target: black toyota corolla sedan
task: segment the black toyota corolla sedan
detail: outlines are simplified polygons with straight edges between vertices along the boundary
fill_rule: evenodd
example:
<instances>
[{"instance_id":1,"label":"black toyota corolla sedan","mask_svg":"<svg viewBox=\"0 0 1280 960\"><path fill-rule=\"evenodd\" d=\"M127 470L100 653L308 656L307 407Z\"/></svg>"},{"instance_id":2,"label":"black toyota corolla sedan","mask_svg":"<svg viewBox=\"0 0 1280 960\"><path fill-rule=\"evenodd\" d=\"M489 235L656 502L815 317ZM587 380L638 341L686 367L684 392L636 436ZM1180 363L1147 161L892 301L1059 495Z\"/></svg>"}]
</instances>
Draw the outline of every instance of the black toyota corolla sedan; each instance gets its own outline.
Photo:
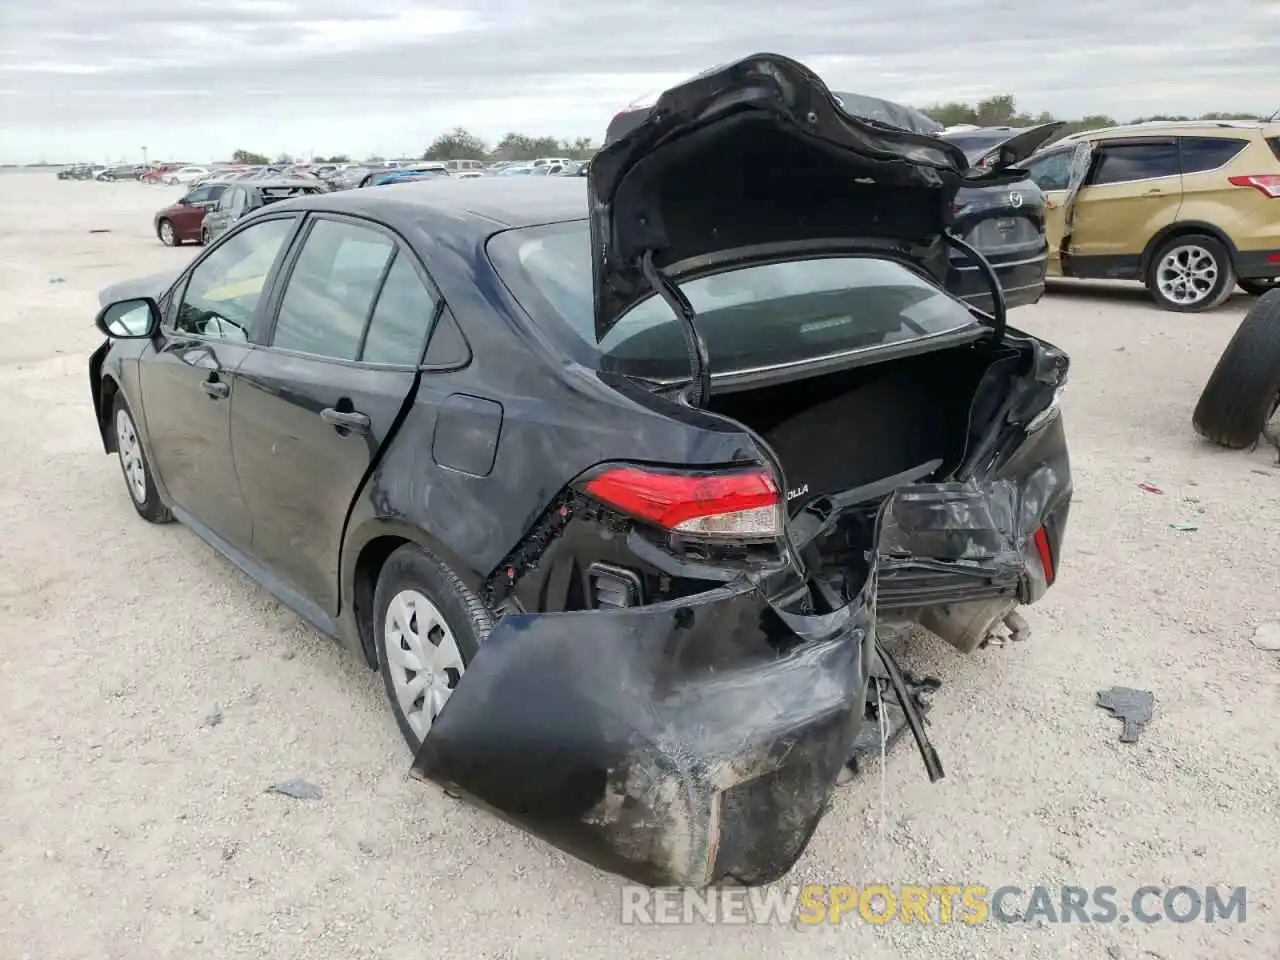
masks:
<instances>
[{"instance_id":1,"label":"black toyota corolla sedan","mask_svg":"<svg viewBox=\"0 0 1280 960\"><path fill-rule=\"evenodd\" d=\"M899 696L933 778L942 775L877 624L914 621L968 652L1019 604L1036 602L1055 579L1072 486L1058 399L1068 371L1065 354L946 293L947 213L960 184L1000 174L969 170L962 152L936 139L870 125L842 113L821 81L799 63L763 53L669 90L645 132L600 151L585 178L421 182L282 200L240 221L175 278L152 278L105 291L97 324L109 338L90 359L90 388L106 452L118 454L128 496L146 521L180 520L295 611L378 670L418 775L466 796L592 864L647 884L765 883L785 874L805 847L867 715L871 679Z\"/></svg>"}]
</instances>

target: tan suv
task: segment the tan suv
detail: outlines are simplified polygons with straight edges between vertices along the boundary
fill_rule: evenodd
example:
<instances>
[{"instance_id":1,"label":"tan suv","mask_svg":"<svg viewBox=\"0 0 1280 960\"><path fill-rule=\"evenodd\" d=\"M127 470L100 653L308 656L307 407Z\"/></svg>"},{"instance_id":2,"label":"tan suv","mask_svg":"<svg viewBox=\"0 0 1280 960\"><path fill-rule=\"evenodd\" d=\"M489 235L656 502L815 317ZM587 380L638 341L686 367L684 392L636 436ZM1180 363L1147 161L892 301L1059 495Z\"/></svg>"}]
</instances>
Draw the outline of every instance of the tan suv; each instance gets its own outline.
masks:
<instances>
[{"instance_id":1,"label":"tan suv","mask_svg":"<svg viewBox=\"0 0 1280 960\"><path fill-rule=\"evenodd\" d=\"M1230 295L1236 283L1255 296L1276 287L1280 272L1280 122L1238 121L1145 123L1078 133L1055 142L1022 165L1045 194L1050 276L1142 280L1160 307L1183 313L1216 308Z\"/></svg>"}]
</instances>

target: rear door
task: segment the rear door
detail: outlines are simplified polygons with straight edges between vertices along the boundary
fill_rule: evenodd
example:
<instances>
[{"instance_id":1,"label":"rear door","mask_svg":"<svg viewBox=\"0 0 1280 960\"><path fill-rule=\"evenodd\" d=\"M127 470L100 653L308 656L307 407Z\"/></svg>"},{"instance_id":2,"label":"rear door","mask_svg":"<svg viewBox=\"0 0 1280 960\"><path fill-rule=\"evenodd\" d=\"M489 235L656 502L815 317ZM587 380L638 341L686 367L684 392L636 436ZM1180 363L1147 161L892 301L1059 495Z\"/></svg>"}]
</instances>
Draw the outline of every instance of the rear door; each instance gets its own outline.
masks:
<instances>
[{"instance_id":1,"label":"rear door","mask_svg":"<svg viewBox=\"0 0 1280 960\"><path fill-rule=\"evenodd\" d=\"M1171 137L1149 137L1097 142L1096 153L1090 172L1074 202L1069 256L1065 266L1068 274L1081 277L1132 279L1139 275L1143 251L1153 236L1177 219L1182 200L1181 166L1177 141Z\"/></svg>"},{"instance_id":2,"label":"rear door","mask_svg":"<svg viewBox=\"0 0 1280 960\"><path fill-rule=\"evenodd\" d=\"M337 613L339 552L348 509L414 392L423 345L440 302L412 254L393 234L367 221L324 214L313 216L283 275L270 328L237 372L241 381L231 412L231 441L241 488L254 522L253 554L293 587L332 616Z\"/></svg>"}]
</instances>

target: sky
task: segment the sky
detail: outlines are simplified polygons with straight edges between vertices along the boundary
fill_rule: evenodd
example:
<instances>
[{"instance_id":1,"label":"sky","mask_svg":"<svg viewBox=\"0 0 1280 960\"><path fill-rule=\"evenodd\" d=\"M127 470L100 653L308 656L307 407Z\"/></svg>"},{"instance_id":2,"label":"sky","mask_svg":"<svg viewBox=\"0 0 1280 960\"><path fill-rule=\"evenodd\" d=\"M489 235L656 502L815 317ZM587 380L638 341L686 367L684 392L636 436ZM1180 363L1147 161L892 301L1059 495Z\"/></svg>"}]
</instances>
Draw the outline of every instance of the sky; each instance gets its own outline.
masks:
<instances>
[{"instance_id":1,"label":"sky","mask_svg":"<svg viewBox=\"0 0 1280 960\"><path fill-rule=\"evenodd\" d=\"M833 87L918 105L1012 92L1022 110L1072 117L1101 113L1124 119L1143 114L1280 110L1280 0L1223 0L1190 6L1159 0L1088 0L1011 4L994 0L677 0L537 0L423 0L0 0L0 163L142 160L145 145L150 159L215 160L239 148L275 155L417 156L438 133L460 125L492 142L508 131L599 139L616 110L711 66L757 52L779 52L808 64Z\"/></svg>"}]
</instances>

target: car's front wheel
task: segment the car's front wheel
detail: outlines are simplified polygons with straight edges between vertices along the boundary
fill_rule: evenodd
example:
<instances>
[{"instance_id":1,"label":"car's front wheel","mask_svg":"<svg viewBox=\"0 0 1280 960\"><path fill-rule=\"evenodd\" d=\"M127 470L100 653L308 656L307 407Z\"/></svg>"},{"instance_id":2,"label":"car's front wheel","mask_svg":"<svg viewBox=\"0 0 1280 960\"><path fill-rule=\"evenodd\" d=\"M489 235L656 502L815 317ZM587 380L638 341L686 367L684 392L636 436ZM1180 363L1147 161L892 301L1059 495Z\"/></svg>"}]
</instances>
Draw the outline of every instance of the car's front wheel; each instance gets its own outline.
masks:
<instances>
[{"instance_id":1,"label":"car's front wheel","mask_svg":"<svg viewBox=\"0 0 1280 960\"><path fill-rule=\"evenodd\" d=\"M1229 252L1220 241L1209 235L1185 235L1172 238L1160 247L1150 261L1146 284L1157 304L1164 309L1176 312L1201 312L1217 308L1230 296L1235 284L1235 275Z\"/></svg>"},{"instance_id":2,"label":"car's front wheel","mask_svg":"<svg viewBox=\"0 0 1280 960\"><path fill-rule=\"evenodd\" d=\"M134 507L141 517L153 523L164 523L173 520L172 515L160 500L151 469L141 442L132 413L122 394L117 392L113 406L112 421L115 445L127 489Z\"/></svg>"},{"instance_id":3,"label":"car's front wheel","mask_svg":"<svg viewBox=\"0 0 1280 960\"><path fill-rule=\"evenodd\" d=\"M1238 279L1237 283L1245 292L1253 296L1261 296L1270 291L1280 286L1280 277L1275 278L1247 279Z\"/></svg>"},{"instance_id":4,"label":"car's front wheel","mask_svg":"<svg viewBox=\"0 0 1280 960\"><path fill-rule=\"evenodd\" d=\"M162 219L158 226L158 236L162 243L167 246L178 246L180 242L176 235L175 227L170 220Z\"/></svg>"},{"instance_id":5,"label":"car's front wheel","mask_svg":"<svg viewBox=\"0 0 1280 960\"><path fill-rule=\"evenodd\" d=\"M482 601L444 564L419 546L408 543L391 554L380 572L374 596L374 626L380 671L391 707L402 735L415 754L457 687L492 625L492 617Z\"/></svg>"}]
</instances>

